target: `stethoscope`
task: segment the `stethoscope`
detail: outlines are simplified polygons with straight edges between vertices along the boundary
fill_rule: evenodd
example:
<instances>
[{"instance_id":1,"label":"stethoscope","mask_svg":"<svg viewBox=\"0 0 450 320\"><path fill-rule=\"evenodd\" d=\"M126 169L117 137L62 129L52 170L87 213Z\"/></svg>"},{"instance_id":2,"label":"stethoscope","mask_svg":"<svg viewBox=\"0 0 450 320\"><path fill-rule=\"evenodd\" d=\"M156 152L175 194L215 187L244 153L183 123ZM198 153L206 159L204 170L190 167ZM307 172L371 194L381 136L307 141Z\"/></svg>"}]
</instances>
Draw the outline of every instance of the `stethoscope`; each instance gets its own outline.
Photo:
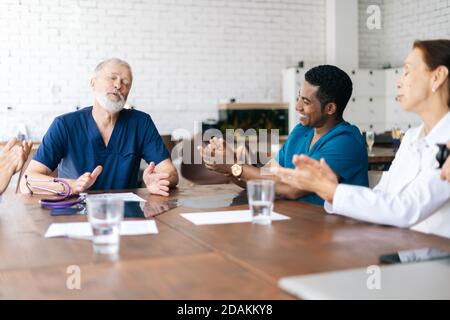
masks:
<instances>
[{"instance_id":1,"label":"stethoscope","mask_svg":"<svg viewBox=\"0 0 450 320\"><path fill-rule=\"evenodd\" d=\"M62 179L54 178L51 182L59 183L64 186L64 191L55 191L47 188L39 187L34 187L42 190L54 193L59 197L51 198L46 198L39 200L40 205L44 208L51 209L65 209L77 204L81 204L85 202L86 198L86 194L80 194L78 197L74 198L73 197L69 183ZM27 175L25 175L26 183L31 195L34 193L29 182ZM39 181L38 179L34 181Z\"/></svg>"},{"instance_id":2,"label":"stethoscope","mask_svg":"<svg viewBox=\"0 0 450 320\"><path fill-rule=\"evenodd\" d=\"M65 192L58 192L59 197L53 198L47 198L38 200L42 207L49 209L65 209L77 204L84 203L85 199L86 199L86 195L80 195L77 197L71 199L72 195L70 186L67 182L60 179L54 179L54 182L58 182L64 184L65 188Z\"/></svg>"}]
</instances>

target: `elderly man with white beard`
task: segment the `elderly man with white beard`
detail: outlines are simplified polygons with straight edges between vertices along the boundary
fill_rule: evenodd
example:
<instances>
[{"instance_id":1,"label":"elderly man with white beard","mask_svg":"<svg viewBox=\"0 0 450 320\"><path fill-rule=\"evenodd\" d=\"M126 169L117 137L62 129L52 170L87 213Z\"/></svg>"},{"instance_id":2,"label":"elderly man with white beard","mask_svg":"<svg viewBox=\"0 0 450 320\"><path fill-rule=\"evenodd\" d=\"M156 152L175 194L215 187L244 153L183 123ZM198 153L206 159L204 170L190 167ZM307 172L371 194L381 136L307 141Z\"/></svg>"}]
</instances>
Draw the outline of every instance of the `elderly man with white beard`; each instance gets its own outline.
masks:
<instances>
[{"instance_id":1,"label":"elderly man with white beard","mask_svg":"<svg viewBox=\"0 0 450 320\"><path fill-rule=\"evenodd\" d=\"M164 196L169 196L169 188L178 185L178 175L167 150L150 116L142 111L123 109L132 85L132 70L128 63L115 57L101 62L96 68L90 83L94 98L94 105L57 117L53 122L44 137L41 145L25 172L28 181L33 181L40 189L45 188L63 192L63 185L55 184L50 174L58 167L58 177L65 180L69 185L73 194L77 194L89 190L129 189L138 187L138 174L142 158L150 165L144 171L143 179L149 193ZM22 193L30 193L33 183L26 184L25 179L21 180L21 189Z\"/></svg>"}]
</instances>

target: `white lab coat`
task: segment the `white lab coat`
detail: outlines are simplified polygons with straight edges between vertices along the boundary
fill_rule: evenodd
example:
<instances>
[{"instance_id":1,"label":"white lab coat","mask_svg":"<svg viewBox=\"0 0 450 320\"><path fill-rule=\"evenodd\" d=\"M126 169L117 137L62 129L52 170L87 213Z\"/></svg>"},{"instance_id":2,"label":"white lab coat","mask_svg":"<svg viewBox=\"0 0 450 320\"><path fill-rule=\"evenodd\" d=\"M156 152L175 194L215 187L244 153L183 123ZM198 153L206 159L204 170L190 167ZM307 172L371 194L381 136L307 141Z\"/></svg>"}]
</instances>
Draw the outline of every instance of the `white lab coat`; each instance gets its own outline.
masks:
<instances>
[{"instance_id":1,"label":"white lab coat","mask_svg":"<svg viewBox=\"0 0 450 320\"><path fill-rule=\"evenodd\" d=\"M435 157L438 150L436 143L447 143L450 139L450 111L435 126L428 135L424 135L423 123L420 127L408 129L389 171L384 172L378 185L372 190L368 188L341 184L337 187L332 204L325 202L325 210L329 213L333 213L357 219L379 224L391 225L403 228L410 228L417 231L434 234L450 238L450 183L440 179L440 171Z\"/></svg>"}]
</instances>

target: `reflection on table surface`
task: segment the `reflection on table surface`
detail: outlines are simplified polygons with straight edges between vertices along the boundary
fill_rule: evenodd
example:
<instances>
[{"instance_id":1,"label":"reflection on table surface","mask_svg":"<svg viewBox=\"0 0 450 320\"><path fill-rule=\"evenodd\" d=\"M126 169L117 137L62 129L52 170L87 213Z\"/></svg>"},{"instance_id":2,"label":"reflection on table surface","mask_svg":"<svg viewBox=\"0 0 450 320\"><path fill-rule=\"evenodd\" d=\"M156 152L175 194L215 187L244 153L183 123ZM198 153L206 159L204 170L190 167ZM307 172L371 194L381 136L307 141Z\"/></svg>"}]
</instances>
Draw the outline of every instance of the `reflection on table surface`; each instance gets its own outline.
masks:
<instances>
[{"instance_id":1,"label":"reflection on table surface","mask_svg":"<svg viewBox=\"0 0 450 320\"><path fill-rule=\"evenodd\" d=\"M205 209L209 209L222 208L231 206L244 205L248 203L246 190L244 190L239 193L228 193L222 194L218 193L214 195L197 196L185 195L181 194L177 199L172 199L156 201L148 201L145 203L127 203L125 209L124 218L147 218L156 216L177 207L181 207Z\"/></svg>"}]
</instances>

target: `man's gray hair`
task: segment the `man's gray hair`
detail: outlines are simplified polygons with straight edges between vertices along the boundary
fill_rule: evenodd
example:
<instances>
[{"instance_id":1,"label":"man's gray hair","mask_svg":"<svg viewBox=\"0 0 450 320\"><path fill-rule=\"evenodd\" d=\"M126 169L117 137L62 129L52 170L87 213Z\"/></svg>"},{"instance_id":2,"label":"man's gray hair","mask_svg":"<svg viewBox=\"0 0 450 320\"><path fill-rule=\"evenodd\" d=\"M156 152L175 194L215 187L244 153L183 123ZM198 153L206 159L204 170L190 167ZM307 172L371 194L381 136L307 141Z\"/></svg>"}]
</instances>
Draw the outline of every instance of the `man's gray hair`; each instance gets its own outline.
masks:
<instances>
[{"instance_id":1,"label":"man's gray hair","mask_svg":"<svg viewBox=\"0 0 450 320\"><path fill-rule=\"evenodd\" d=\"M105 60L104 60L99 63L94 70L94 76L96 76L104 67L106 65L111 63L114 64L122 65L126 67L130 70L131 76L132 78L132 71L131 67L128 62L118 58L110 58Z\"/></svg>"}]
</instances>

